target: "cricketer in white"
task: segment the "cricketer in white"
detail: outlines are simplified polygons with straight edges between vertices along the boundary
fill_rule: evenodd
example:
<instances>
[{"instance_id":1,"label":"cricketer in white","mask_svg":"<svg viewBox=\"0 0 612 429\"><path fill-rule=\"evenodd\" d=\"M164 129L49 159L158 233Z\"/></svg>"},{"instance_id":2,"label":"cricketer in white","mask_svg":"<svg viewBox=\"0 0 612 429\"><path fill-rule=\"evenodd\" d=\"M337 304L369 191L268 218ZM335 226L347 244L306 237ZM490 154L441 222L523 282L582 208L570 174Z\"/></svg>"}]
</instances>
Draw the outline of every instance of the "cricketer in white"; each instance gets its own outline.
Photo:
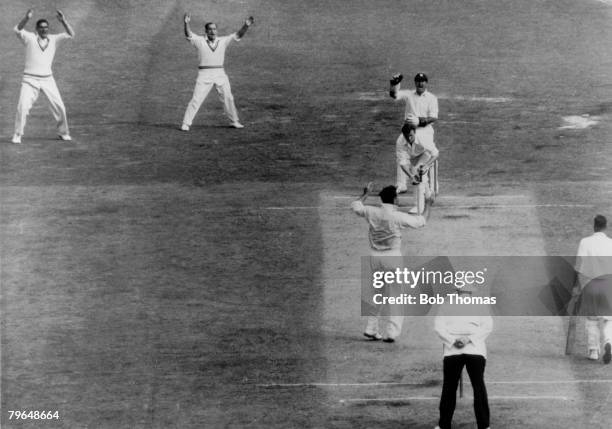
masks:
<instances>
[{"instance_id":1,"label":"cricketer in white","mask_svg":"<svg viewBox=\"0 0 612 429\"><path fill-rule=\"evenodd\" d=\"M227 36L218 37L216 24L210 22L205 25L206 37L198 35L192 32L190 26L191 16L187 12L184 17L184 32L187 39L198 50L199 62L199 70L192 98L187 106L181 126L181 131L189 131L192 122L200 107L212 88L214 86L224 107L224 112L230 121L230 125L235 128L245 128L239 121L228 77L224 69L225 50L232 41L239 41L254 22L252 17L247 18L240 30Z\"/></svg>"},{"instance_id":2,"label":"cricketer in white","mask_svg":"<svg viewBox=\"0 0 612 429\"><path fill-rule=\"evenodd\" d=\"M437 97L427 90L428 77L423 73L418 73L414 78L415 90L400 90L400 83L404 77L400 74L394 75L391 80L389 93L392 98L405 101L404 124L411 124L414 128L414 136L408 136L402 132L396 140L397 165L396 172L396 186L399 194L407 191L407 182L408 176L404 170L413 165L417 170L420 165L431 165L438 156L439 152L434 142L434 131L432 124L438 120L438 104ZM423 200L416 205L423 208ZM415 198L423 198L418 192ZM426 174L422 179L427 180Z\"/></svg>"},{"instance_id":3,"label":"cricketer in white","mask_svg":"<svg viewBox=\"0 0 612 429\"><path fill-rule=\"evenodd\" d=\"M591 290L588 286L591 280L612 274L612 239L606 235L607 225L606 216L598 215L594 219L593 224L594 234L584 238L580 241L578 249L575 269L579 275L579 284L580 290L575 290L574 294L582 292L583 296L581 306L587 306L592 303L590 299ZM592 360L598 360L600 355L600 346L601 336L604 336L604 347L603 362L608 365L612 359L612 314L600 314L596 316L587 317L585 325L587 339L588 357ZM591 313L593 309L585 308L585 312ZM602 324L600 333L599 322Z\"/></svg>"},{"instance_id":4,"label":"cricketer in white","mask_svg":"<svg viewBox=\"0 0 612 429\"><path fill-rule=\"evenodd\" d=\"M431 200L426 200L424 212L422 216L399 212L396 188L392 186L388 186L382 189L379 194L382 203L379 207L364 205L364 201L372 190L372 183L368 183L361 196L351 204L353 212L367 221L369 226L370 258L370 268L372 273L378 271L393 271L396 267L392 265L397 261L394 257L402 256L401 249L401 229L406 227L415 228L425 227L430 210ZM404 317L393 315L385 317L381 316L383 309L382 305L372 309L372 314L368 315L364 335L371 340L382 340L386 342L394 342L401 332Z\"/></svg>"},{"instance_id":5,"label":"cricketer in white","mask_svg":"<svg viewBox=\"0 0 612 429\"><path fill-rule=\"evenodd\" d=\"M33 14L33 9L29 9L24 17L14 29L15 33L25 46L25 67L22 81L15 122L15 130L12 140L14 144L19 144L23 135L27 117L32 106L42 91L48 99L52 113L57 123L58 137L63 140L71 140L68 127L66 110L52 73L52 66L58 42L74 37L74 32L61 10L57 10L57 18L64 27L66 32L55 34L49 34L49 22L45 19L39 19L36 24L36 34L23 29Z\"/></svg>"}]
</instances>

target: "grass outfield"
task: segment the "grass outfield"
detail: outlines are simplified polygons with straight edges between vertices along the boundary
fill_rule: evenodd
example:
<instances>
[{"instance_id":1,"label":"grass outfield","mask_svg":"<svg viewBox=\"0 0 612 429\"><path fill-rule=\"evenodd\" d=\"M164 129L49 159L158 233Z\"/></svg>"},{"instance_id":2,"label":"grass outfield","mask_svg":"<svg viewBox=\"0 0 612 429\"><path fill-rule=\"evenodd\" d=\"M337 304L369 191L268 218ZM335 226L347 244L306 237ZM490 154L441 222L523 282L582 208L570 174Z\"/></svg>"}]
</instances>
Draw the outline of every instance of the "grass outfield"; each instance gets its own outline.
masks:
<instances>
[{"instance_id":1,"label":"grass outfield","mask_svg":"<svg viewBox=\"0 0 612 429\"><path fill-rule=\"evenodd\" d=\"M67 1L7 1L0 16L0 100L0 167L1 403L3 428L162 428L231 427L430 428L436 425L441 376L440 347L427 318L409 320L400 341L390 347L361 341L357 275L360 255L367 253L365 224L345 208L368 179L381 185L395 181L394 149L402 108L386 96L389 75L400 70L407 77L424 70L440 102L441 118L435 129L441 153L441 196L427 229L405 236L406 255L478 254L489 255L573 254L597 211L612 216L609 181L612 83L610 5L597 1L465 1L460 9L442 1L180 1ZM493 428L609 427L612 368L563 354L566 321L561 318L499 318L490 340L487 368ZM59 48L53 70L67 108L74 142L57 142L50 113L41 99L31 112L22 146L9 144L23 63L22 47L10 30L31 5L36 17L52 17L54 6L61 7L78 34ZM216 21L222 34L237 30L246 16L255 15L256 23L242 41L229 48L226 65L244 130L230 129L214 94L208 97L188 134L177 129L195 83L197 56L182 35L182 14L189 9L197 33L206 21ZM9 421L9 410L59 410L59 421ZM473 427L473 413L468 399L459 402L454 427ZM564 117L588 115L599 123L587 129L562 129Z\"/></svg>"}]
</instances>

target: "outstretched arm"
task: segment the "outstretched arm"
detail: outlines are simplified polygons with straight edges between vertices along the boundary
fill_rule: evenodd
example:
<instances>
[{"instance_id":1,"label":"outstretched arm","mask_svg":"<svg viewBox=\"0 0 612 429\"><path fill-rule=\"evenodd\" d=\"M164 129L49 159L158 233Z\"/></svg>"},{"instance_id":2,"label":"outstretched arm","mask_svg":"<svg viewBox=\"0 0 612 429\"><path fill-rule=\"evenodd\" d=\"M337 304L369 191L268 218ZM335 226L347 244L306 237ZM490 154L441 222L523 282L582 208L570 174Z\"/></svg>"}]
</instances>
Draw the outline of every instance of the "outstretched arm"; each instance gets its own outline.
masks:
<instances>
[{"instance_id":1,"label":"outstretched arm","mask_svg":"<svg viewBox=\"0 0 612 429\"><path fill-rule=\"evenodd\" d=\"M359 201L364 202L367 198L369 194L372 190L374 185L373 182L368 182L364 188L363 189L362 195L358 198Z\"/></svg>"},{"instance_id":2,"label":"outstretched arm","mask_svg":"<svg viewBox=\"0 0 612 429\"><path fill-rule=\"evenodd\" d=\"M67 21L62 11L58 9L56 12L57 12L57 17L60 22L64 27L67 33L73 38L75 34L73 29L69 23Z\"/></svg>"},{"instance_id":3,"label":"outstretched arm","mask_svg":"<svg viewBox=\"0 0 612 429\"><path fill-rule=\"evenodd\" d=\"M373 182L369 182L363 189L362 195L354 201L351 205L352 210L359 216L364 217L366 213L366 208L363 203L367 199L368 195L373 189Z\"/></svg>"},{"instance_id":4,"label":"outstretched arm","mask_svg":"<svg viewBox=\"0 0 612 429\"><path fill-rule=\"evenodd\" d=\"M33 9L29 9L19 23L18 22L17 29L20 31L24 28L28 21L32 18L33 14Z\"/></svg>"},{"instance_id":5,"label":"outstretched arm","mask_svg":"<svg viewBox=\"0 0 612 429\"><path fill-rule=\"evenodd\" d=\"M184 18L184 33L187 38L191 38L193 35L190 26L191 15L189 13L185 13Z\"/></svg>"},{"instance_id":6,"label":"outstretched arm","mask_svg":"<svg viewBox=\"0 0 612 429\"><path fill-rule=\"evenodd\" d=\"M254 23L254 19L251 15L251 17L247 18L244 23L242 27L240 28L236 34L239 39L243 37L246 33L248 29Z\"/></svg>"},{"instance_id":7,"label":"outstretched arm","mask_svg":"<svg viewBox=\"0 0 612 429\"><path fill-rule=\"evenodd\" d=\"M412 183L416 182L418 183L417 179L418 171L412 167L411 166L410 164L400 164L400 167L402 170L408 177Z\"/></svg>"}]
</instances>

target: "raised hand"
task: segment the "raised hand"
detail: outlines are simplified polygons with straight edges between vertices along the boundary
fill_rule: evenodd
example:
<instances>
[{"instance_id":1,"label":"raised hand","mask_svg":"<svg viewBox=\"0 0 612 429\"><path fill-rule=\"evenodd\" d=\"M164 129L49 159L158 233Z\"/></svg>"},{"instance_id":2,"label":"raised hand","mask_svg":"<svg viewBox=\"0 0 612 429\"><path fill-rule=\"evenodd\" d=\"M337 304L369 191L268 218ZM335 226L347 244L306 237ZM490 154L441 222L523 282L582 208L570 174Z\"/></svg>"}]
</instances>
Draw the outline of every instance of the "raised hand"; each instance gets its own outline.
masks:
<instances>
[{"instance_id":1,"label":"raised hand","mask_svg":"<svg viewBox=\"0 0 612 429\"><path fill-rule=\"evenodd\" d=\"M394 74L390 80L390 84L393 86L398 85L403 79L403 75L401 74Z\"/></svg>"}]
</instances>

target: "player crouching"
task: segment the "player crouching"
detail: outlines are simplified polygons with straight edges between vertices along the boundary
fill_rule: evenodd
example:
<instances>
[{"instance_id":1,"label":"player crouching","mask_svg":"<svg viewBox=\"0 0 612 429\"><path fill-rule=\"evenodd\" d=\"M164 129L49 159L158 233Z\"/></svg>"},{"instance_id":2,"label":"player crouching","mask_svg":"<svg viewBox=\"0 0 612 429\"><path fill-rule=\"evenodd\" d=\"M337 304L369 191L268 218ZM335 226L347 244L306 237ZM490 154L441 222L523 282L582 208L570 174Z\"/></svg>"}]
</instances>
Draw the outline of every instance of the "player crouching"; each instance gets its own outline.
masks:
<instances>
[{"instance_id":1,"label":"player crouching","mask_svg":"<svg viewBox=\"0 0 612 429\"><path fill-rule=\"evenodd\" d=\"M433 166L439 155L439 152L434 143L428 145L425 139L420 139L417 130L419 118L414 115L409 114L402 128L402 132L396 142L397 170L397 185L398 193L406 192L408 180L414 186L416 206L411 209L410 213L418 213L424 206L424 200L435 198L434 191L430 186L428 170Z\"/></svg>"}]
</instances>

